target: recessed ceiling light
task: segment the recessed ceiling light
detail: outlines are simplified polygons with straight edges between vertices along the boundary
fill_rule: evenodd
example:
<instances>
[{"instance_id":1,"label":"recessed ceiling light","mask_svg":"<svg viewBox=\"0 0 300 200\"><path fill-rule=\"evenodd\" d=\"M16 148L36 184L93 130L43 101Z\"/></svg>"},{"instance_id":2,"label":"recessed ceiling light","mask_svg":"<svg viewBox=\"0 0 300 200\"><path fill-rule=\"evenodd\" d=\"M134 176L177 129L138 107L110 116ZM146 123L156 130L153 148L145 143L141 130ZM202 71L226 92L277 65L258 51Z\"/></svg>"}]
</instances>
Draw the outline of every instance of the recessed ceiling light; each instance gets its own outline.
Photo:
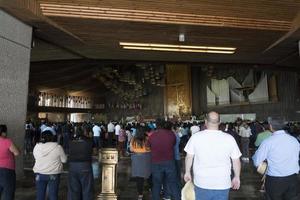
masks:
<instances>
[{"instance_id":1,"label":"recessed ceiling light","mask_svg":"<svg viewBox=\"0 0 300 200\"><path fill-rule=\"evenodd\" d=\"M206 46L201 46L181 45L164 44L146 43L139 43L123 42L118 43L124 48L122 49L142 50L164 51L181 52L186 52L205 53L212 53L227 54L231 54L235 53L236 48L234 47L226 47Z\"/></svg>"},{"instance_id":2,"label":"recessed ceiling light","mask_svg":"<svg viewBox=\"0 0 300 200\"><path fill-rule=\"evenodd\" d=\"M188 49L170 48L152 47L145 47L127 46L123 46L123 49L140 50L146 50L159 51L163 51L180 52L185 52L202 53L208 53L225 54L234 54L235 52L236 51L231 51L213 50L208 50L192 49Z\"/></svg>"},{"instance_id":3,"label":"recessed ceiling light","mask_svg":"<svg viewBox=\"0 0 300 200\"><path fill-rule=\"evenodd\" d=\"M223 50L234 51L237 49L234 47L226 47L208 46L203 46L185 45L180 45L166 44L148 43L140 43L124 42L120 42L118 43L122 46L134 46L151 47L159 47L176 48L194 49L202 49L219 50Z\"/></svg>"}]
</instances>

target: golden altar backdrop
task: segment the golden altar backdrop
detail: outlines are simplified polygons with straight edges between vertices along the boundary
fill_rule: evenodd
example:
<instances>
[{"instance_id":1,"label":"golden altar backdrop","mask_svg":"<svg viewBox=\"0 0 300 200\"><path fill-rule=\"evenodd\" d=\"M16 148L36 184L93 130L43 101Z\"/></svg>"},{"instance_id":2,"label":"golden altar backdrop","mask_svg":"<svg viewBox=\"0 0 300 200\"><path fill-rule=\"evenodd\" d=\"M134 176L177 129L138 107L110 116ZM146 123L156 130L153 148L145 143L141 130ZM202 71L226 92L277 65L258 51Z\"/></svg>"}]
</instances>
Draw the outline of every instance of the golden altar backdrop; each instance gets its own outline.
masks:
<instances>
[{"instance_id":1,"label":"golden altar backdrop","mask_svg":"<svg viewBox=\"0 0 300 200\"><path fill-rule=\"evenodd\" d=\"M166 115L171 116L181 116L190 115L191 113L192 102L191 99L191 71L190 66L182 64L169 64L167 65L166 66L166 76L165 99L165 111Z\"/></svg>"}]
</instances>

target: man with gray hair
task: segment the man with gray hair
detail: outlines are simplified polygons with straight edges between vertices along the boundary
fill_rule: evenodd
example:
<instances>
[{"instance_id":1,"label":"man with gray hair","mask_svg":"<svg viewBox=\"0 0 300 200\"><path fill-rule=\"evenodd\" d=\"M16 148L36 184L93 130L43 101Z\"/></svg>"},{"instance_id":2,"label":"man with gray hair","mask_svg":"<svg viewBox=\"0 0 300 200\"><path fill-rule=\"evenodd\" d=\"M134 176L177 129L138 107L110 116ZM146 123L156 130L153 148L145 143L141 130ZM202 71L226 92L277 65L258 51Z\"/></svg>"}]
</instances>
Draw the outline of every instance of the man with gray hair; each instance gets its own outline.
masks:
<instances>
[{"instance_id":1,"label":"man with gray hair","mask_svg":"<svg viewBox=\"0 0 300 200\"><path fill-rule=\"evenodd\" d=\"M253 157L254 165L257 167L261 165L264 161L267 161L268 165L266 176L265 188L266 192L266 196L267 200L300 200L299 191L299 184L297 179L297 175L299 172L299 166L298 162L300 149L300 145L296 139L288 134L283 130L284 126L284 120L279 118L273 119L269 119L270 128L272 135L268 138L264 140L258 149Z\"/></svg>"},{"instance_id":2,"label":"man with gray hair","mask_svg":"<svg viewBox=\"0 0 300 200\"><path fill-rule=\"evenodd\" d=\"M183 180L187 181L192 180L191 173L191 169L193 164L193 170L196 200L211 200L215 199L222 200L228 200L229 192L230 188L239 189L240 185L240 174L241 166L240 159L241 153L235 140L232 136L219 130L220 118L218 113L214 112L209 112L205 121L207 129L199 132L193 135L188 142L184 150L187 152L186 161L185 160L186 170ZM231 179L231 166L233 166L234 174L232 181Z\"/></svg>"}]
</instances>

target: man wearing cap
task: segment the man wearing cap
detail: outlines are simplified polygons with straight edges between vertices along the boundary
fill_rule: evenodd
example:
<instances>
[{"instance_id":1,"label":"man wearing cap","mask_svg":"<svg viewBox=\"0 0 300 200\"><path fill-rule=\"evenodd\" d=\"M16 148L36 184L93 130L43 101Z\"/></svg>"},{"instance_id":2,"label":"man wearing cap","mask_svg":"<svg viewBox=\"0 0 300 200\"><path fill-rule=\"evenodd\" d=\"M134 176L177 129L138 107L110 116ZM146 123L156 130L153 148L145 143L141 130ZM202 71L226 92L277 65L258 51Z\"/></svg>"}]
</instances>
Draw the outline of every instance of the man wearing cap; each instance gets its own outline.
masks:
<instances>
[{"instance_id":1,"label":"man wearing cap","mask_svg":"<svg viewBox=\"0 0 300 200\"><path fill-rule=\"evenodd\" d=\"M270 119L269 122L270 126L270 130L273 132L271 136L263 141L253 157L254 164L257 168L259 166L266 160L268 164L266 175L266 180L265 184L266 196L267 200L300 200L299 189L299 184L297 179L297 175L299 172L299 166L298 162L299 156L300 146L298 142L294 137L290 136L287 132L283 130L284 126L284 121L279 118L275 119Z\"/></svg>"},{"instance_id":2,"label":"man wearing cap","mask_svg":"<svg viewBox=\"0 0 300 200\"><path fill-rule=\"evenodd\" d=\"M184 150L185 150L187 154L185 163L186 167L184 178L186 182L192 180L191 173L191 168L193 163L193 171L194 177L193 179L195 187L196 200L210 200L214 199L223 200L228 200L230 188L239 189L240 185L240 172L241 166L240 159L241 153L235 140L232 136L221 131L219 129L220 118L218 113L214 112L209 112L205 124L207 129L199 132L191 137ZM234 175L231 181L231 164L233 167Z\"/></svg>"}]
</instances>

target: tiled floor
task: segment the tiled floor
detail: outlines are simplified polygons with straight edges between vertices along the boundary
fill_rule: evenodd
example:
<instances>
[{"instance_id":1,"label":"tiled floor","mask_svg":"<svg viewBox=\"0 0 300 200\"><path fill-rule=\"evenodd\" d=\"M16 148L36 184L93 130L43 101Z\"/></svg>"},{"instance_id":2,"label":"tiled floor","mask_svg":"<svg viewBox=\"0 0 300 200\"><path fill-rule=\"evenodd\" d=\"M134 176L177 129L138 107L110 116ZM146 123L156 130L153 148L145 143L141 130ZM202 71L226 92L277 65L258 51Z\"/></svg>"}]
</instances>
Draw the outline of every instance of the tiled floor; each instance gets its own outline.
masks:
<instances>
[{"instance_id":1,"label":"tiled floor","mask_svg":"<svg viewBox=\"0 0 300 200\"><path fill-rule=\"evenodd\" d=\"M243 164L242 168L241 183L241 187L239 191L230 191L230 200L246 200L263 199L263 195L259 192L260 184L260 177L255 171L255 170L251 164L247 163L248 164ZM120 160L118 167L118 187L117 192L120 200L132 200L137 199L135 184L134 180L130 176L130 158L128 157ZM34 177L31 169L33 164L32 158L27 158L25 165L27 169L25 173L25 177L17 183L16 200L34 200L35 196ZM59 195L61 200L66 200L67 188L67 175L66 173L61 176L60 192ZM99 179L95 179L95 196L99 195L100 189L100 183ZM146 190L145 199L150 200L150 194Z\"/></svg>"}]
</instances>

